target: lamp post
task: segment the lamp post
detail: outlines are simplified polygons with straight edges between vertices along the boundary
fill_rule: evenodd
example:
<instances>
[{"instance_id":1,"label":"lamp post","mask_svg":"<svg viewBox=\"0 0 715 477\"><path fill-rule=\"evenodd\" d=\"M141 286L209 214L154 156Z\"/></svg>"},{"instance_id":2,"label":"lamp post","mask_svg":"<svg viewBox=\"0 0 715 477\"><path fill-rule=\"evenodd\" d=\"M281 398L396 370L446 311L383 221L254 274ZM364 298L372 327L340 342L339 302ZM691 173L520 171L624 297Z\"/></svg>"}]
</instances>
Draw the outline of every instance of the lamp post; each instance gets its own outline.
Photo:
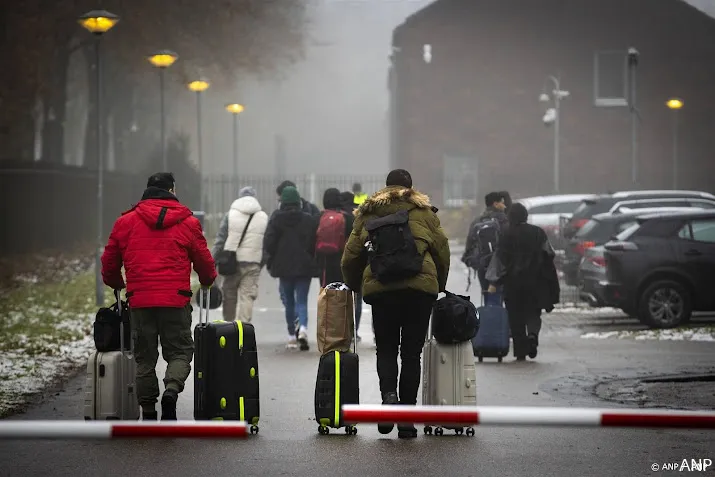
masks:
<instances>
[{"instance_id":1,"label":"lamp post","mask_svg":"<svg viewBox=\"0 0 715 477\"><path fill-rule=\"evenodd\" d=\"M672 170L673 190L677 189L678 185L678 121L679 111L684 105L683 101L674 97L666 102L667 107L672 110L673 122L673 135Z\"/></svg>"},{"instance_id":2,"label":"lamp post","mask_svg":"<svg viewBox=\"0 0 715 477\"><path fill-rule=\"evenodd\" d=\"M162 167L164 172L168 171L166 144L165 110L165 77L165 70L172 65L178 58L177 54L169 50L162 50L152 55L148 59L152 65L159 69L160 85L160 104L161 126L161 139Z\"/></svg>"},{"instance_id":3,"label":"lamp post","mask_svg":"<svg viewBox=\"0 0 715 477\"><path fill-rule=\"evenodd\" d=\"M198 163L200 179L199 191L200 195L200 210L205 212L204 205L203 182L204 175L202 147L202 129L201 100L202 92L206 91L209 87L208 81L202 80L197 80L189 83L188 87L191 91L196 92L197 102L197 136L198 158Z\"/></svg>"},{"instance_id":4,"label":"lamp post","mask_svg":"<svg viewBox=\"0 0 715 477\"><path fill-rule=\"evenodd\" d=\"M244 106L238 103L233 103L225 106L227 111L233 114L233 179L234 197L238 194L237 186L238 188L238 115L245 110Z\"/></svg>"},{"instance_id":5,"label":"lamp post","mask_svg":"<svg viewBox=\"0 0 715 477\"><path fill-rule=\"evenodd\" d=\"M104 306L104 286L101 271L101 258L103 251L103 225L104 200L103 196L104 168L102 137L102 120L101 99L102 95L101 57L100 41L103 34L107 32L117 24L119 20L118 16L107 11L94 10L83 15L77 20L81 26L94 35L95 42L96 104L96 119L95 132L96 136L97 172L97 238L95 264L96 305Z\"/></svg>"},{"instance_id":6,"label":"lamp post","mask_svg":"<svg viewBox=\"0 0 715 477\"><path fill-rule=\"evenodd\" d=\"M570 93L561 89L560 80L554 76L548 76L546 81L552 82L554 88L552 92L553 102L553 107L548 109L543 117L543 122L548 126L554 124L554 145L553 170L554 190L557 195L560 191L560 106L561 100L569 96ZM552 98L546 92L546 86L544 85L543 91L539 98L541 102L546 103L550 102Z\"/></svg>"}]
</instances>

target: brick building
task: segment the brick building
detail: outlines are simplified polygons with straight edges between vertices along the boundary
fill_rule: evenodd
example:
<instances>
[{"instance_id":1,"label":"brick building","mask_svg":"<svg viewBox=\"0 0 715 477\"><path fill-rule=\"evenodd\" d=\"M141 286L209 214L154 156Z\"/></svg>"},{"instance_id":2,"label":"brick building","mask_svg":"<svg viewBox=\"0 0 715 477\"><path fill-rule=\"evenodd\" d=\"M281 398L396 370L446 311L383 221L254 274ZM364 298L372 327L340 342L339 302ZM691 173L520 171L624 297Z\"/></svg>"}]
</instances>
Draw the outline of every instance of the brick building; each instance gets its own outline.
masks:
<instances>
[{"instance_id":1,"label":"brick building","mask_svg":"<svg viewBox=\"0 0 715 477\"><path fill-rule=\"evenodd\" d=\"M673 173L673 112L664 105L671 96L683 99L684 107L678 112L679 187L715 191L715 20L680 0L438 0L413 15L394 30L392 63L388 80L390 95L391 166L411 170L417 185L442 206L478 201L488 189L507 189L517 196L553 193L554 133L541 121L548 105L539 101L540 93L553 91L548 75L560 78L561 88L571 94L561 102L560 193L595 192L641 188L671 188ZM640 116L637 130L639 179L635 186L631 180L631 116L627 48L636 47L640 57L635 72L636 106ZM620 98L621 106L596 107L596 97ZM423 45L430 44L432 57L429 63L423 59Z\"/></svg>"}]
</instances>

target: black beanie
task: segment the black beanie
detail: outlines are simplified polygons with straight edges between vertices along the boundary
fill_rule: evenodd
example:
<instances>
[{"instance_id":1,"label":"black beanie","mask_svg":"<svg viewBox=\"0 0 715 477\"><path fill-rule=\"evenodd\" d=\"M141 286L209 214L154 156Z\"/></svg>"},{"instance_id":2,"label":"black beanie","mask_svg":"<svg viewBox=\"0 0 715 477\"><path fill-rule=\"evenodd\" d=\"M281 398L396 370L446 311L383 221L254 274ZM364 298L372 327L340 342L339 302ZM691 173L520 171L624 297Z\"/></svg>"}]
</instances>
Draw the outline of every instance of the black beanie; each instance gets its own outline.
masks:
<instances>
[{"instance_id":1,"label":"black beanie","mask_svg":"<svg viewBox=\"0 0 715 477\"><path fill-rule=\"evenodd\" d=\"M412 180L411 176L409 172L403 169L395 169L390 172L387 177L386 182L386 186L400 186L408 188L412 188Z\"/></svg>"}]
</instances>

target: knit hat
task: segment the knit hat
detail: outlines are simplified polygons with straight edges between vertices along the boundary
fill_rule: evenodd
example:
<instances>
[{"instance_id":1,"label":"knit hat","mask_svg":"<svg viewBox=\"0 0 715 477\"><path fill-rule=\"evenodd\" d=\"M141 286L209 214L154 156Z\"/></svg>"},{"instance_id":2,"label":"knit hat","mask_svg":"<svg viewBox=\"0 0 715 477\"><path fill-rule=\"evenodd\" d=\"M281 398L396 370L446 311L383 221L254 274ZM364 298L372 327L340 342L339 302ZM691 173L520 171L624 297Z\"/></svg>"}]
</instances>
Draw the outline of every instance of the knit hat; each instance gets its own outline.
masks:
<instances>
[{"instance_id":1,"label":"knit hat","mask_svg":"<svg viewBox=\"0 0 715 477\"><path fill-rule=\"evenodd\" d=\"M239 194L239 198L249 196L254 197L256 196L256 192L254 188L250 186L247 186L240 189Z\"/></svg>"},{"instance_id":2,"label":"knit hat","mask_svg":"<svg viewBox=\"0 0 715 477\"><path fill-rule=\"evenodd\" d=\"M291 186L286 186L281 193L281 200L280 198L282 204L300 204L300 196L296 188Z\"/></svg>"},{"instance_id":3,"label":"knit hat","mask_svg":"<svg viewBox=\"0 0 715 477\"><path fill-rule=\"evenodd\" d=\"M386 182L386 186L400 186L408 188L412 188L412 180L411 176L409 172L403 169L395 169L390 172L387 177Z\"/></svg>"}]
</instances>

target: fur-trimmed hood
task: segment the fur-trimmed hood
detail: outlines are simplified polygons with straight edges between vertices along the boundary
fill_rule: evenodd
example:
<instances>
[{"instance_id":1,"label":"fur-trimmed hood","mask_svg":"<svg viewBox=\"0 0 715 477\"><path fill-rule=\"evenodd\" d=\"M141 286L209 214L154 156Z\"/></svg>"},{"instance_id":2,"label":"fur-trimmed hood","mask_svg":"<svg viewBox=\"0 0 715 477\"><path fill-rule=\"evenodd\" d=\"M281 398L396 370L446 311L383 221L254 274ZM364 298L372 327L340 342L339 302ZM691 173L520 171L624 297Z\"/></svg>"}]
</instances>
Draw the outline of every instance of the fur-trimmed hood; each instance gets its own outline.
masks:
<instances>
[{"instance_id":1,"label":"fur-trimmed hood","mask_svg":"<svg viewBox=\"0 0 715 477\"><path fill-rule=\"evenodd\" d=\"M430 209L436 213L438 208L432 206L427 195L412 188L407 188L400 186L388 186L378 191L364 201L353 213L357 217L363 214L374 213L379 208L397 202L406 202L415 205L415 207L423 209Z\"/></svg>"}]
</instances>

